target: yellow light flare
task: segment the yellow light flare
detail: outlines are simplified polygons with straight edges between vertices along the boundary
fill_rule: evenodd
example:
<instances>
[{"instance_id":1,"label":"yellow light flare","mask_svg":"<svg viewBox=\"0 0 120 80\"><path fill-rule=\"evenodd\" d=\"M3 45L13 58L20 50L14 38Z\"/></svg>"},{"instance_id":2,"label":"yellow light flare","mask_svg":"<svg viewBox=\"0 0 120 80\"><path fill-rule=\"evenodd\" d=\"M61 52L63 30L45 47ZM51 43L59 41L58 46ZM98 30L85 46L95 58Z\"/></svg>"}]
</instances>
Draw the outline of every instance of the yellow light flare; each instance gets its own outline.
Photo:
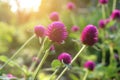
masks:
<instances>
[{"instance_id":1,"label":"yellow light flare","mask_svg":"<svg viewBox=\"0 0 120 80\"><path fill-rule=\"evenodd\" d=\"M30 11L31 9L35 11L38 11L39 7L41 4L41 0L17 0L20 6L20 9L23 10ZM16 12L18 8L17 4L16 4L15 0L10 0L9 2L11 6L11 10L14 12Z\"/></svg>"}]
</instances>

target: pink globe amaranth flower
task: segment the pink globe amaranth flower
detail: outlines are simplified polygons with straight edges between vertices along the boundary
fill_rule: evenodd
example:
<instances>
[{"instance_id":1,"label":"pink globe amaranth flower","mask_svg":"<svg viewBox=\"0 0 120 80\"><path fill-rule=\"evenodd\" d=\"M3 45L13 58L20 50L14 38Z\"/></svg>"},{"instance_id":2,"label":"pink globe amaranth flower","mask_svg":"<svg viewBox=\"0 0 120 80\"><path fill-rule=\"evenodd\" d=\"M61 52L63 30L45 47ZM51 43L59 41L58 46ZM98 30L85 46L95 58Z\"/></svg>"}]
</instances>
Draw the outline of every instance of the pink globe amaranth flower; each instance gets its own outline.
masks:
<instances>
[{"instance_id":1,"label":"pink globe amaranth flower","mask_svg":"<svg viewBox=\"0 0 120 80\"><path fill-rule=\"evenodd\" d=\"M83 30L81 36L81 40L83 44L90 46L94 45L98 40L98 31L96 27L96 26L89 24L91 25L87 25Z\"/></svg>"},{"instance_id":2,"label":"pink globe amaranth flower","mask_svg":"<svg viewBox=\"0 0 120 80\"><path fill-rule=\"evenodd\" d=\"M72 32L76 32L79 31L79 27L77 26L73 26L71 29Z\"/></svg>"},{"instance_id":3,"label":"pink globe amaranth flower","mask_svg":"<svg viewBox=\"0 0 120 80\"><path fill-rule=\"evenodd\" d=\"M50 20L55 21L59 21L59 16L58 12L52 12L49 16Z\"/></svg>"},{"instance_id":4,"label":"pink globe amaranth flower","mask_svg":"<svg viewBox=\"0 0 120 80\"><path fill-rule=\"evenodd\" d=\"M37 62L39 61L38 57L35 57L35 55L32 59L32 61Z\"/></svg>"},{"instance_id":5,"label":"pink globe amaranth flower","mask_svg":"<svg viewBox=\"0 0 120 80\"><path fill-rule=\"evenodd\" d=\"M67 9L70 10L74 10L76 6L75 5L73 2L68 2L67 5Z\"/></svg>"},{"instance_id":6,"label":"pink globe amaranth flower","mask_svg":"<svg viewBox=\"0 0 120 80\"><path fill-rule=\"evenodd\" d=\"M54 51L55 49L54 45L51 45L50 47L50 51Z\"/></svg>"},{"instance_id":7,"label":"pink globe amaranth flower","mask_svg":"<svg viewBox=\"0 0 120 80\"><path fill-rule=\"evenodd\" d=\"M107 4L108 2L108 0L99 0L99 3L102 4Z\"/></svg>"},{"instance_id":8,"label":"pink globe amaranth flower","mask_svg":"<svg viewBox=\"0 0 120 80\"><path fill-rule=\"evenodd\" d=\"M56 21L58 22L55 22L51 23L48 27L47 34L48 38L54 42L61 43L66 39L68 34L66 28L62 22Z\"/></svg>"},{"instance_id":9,"label":"pink globe amaranth flower","mask_svg":"<svg viewBox=\"0 0 120 80\"><path fill-rule=\"evenodd\" d=\"M110 21L110 19L107 19L103 20L99 20L99 27L101 28L105 28L106 26Z\"/></svg>"},{"instance_id":10,"label":"pink globe amaranth flower","mask_svg":"<svg viewBox=\"0 0 120 80\"><path fill-rule=\"evenodd\" d=\"M90 61L85 62L84 67L91 71L93 71L95 67L95 63L94 62L89 60Z\"/></svg>"},{"instance_id":11,"label":"pink globe amaranth flower","mask_svg":"<svg viewBox=\"0 0 120 80\"><path fill-rule=\"evenodd\" d=\"M10 79L15 79L16 77L11 74L7 74L7 77Z\"/></svg>"},{"instance_id":12,"label":"pink globe amaranth flower","mask_svg":"<svg viewBox=\"0 0 120 80\"><path fill-rule=\"evenodd\" d=\"M105 28L106 24L105 20L100 20L99 23L99 27L101 28Z\"/></svg>"},{"instance_id":13,"label":"pink globe amaranth flower","mask_svg":"<svg viewBox=\"0 0 120 80\"><path fill-rule=\"evenodd\" d=\"M37 37L41 37L45 36L45 30L44 26L40 25L38 25L34 27L34 31Z\"/></svg>"},{"instance_id":14,"label":"pink globe amaranth flower","mask_svg":"<svg viewBox=\"0 0 120 80\"><path fill-rule=\"evenodd\" d=\"M112 20L116 19L120 19L120 10L117 10L117 9L113 11L110 17Z\"/></svg>"},{"instance_id":15,"label":"pink globe amaranth flower","mask_svg":"<svg viewBox=\"0 0 120 80\"><path fill-rule=\"evenodd\" d=\"M59 59L60 61L65 63L66 64L70 64L72 59L71 55L65 52L61 53L58 57L58 61Z\"/></svg>"}]
</instances>

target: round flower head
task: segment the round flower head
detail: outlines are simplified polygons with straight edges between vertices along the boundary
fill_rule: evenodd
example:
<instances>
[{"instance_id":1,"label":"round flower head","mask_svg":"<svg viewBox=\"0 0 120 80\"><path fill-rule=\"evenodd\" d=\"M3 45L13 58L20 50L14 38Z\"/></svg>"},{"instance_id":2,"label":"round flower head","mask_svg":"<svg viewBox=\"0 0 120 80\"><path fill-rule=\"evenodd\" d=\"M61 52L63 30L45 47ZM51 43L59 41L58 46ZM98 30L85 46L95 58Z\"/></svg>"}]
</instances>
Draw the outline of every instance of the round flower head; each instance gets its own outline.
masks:
<instances>
[{"instance_id":1,"label":"round flower head","mask_svg":"<svg viewBox=\"0 0 120 80\"><path fill-rule=\"evenodd\" d=\"M70 10L74 10L75 8L75 4L72 2L68 2L67 5L67 9Z\"/></svg>"},{"instance_id":2,"label":"round flower head","mask_svg":"<svg viewBox=\"0 0 120 80\"><path fill-rule=\"evenodd\" d=\"M71 55L65 52L61 53L58 57L58 61L59 59L60 61L65 63L66 64L70 64L72 59Z\"/></svg>"},{"instance_id":3,"label":"round flower head","mask_svg":"<svg viewBox=\"0 0 120 80\"><path fill-rule=\"evenodd\" d=\"M48 26L47 35L51 41L52 40L54 42L61 43L66 39L68 34L66 28L63 23L58 21L59 22L54 22Z\"/></svg>"},{"instance_id":4,"label":"round flower head","mask_svg":"<svg viewBox=\"0 0 120 80\"><path fill-rule=\"evenodd\" d=\"M79 27L77 26L73 26L71 29L72 32L77 32L79 29Z\"/></svg>"},{"instance_id":5,"label":"round flower head","mask_svg":"<svg viewBox=\"0 0 120 80\"><path fill-rule=\"evenodd\" d=\"M92 61L87 61L86 63L85 61L84 67L88 69L89 70L93 71L95 67L95 63Z\"/></svg>"},{"instance_id":6,"label":"round flower head","mask_svg":"<svg viewBox=\"0 0 120 80\"><path fill-rule=\"evenodd\" d=\"M35 55L32 59L32 61L36 62L39 61L38 57L35 57Z\"/></svg>"},{"instance_id":7,"label":"round flower head","mask_svg":"<svg viewBox=\"0 0 120 80\"><path fill-rule=\"evenodd\" d=\"M101 28L105 28L106 24L108 23L107 20L100 20L99 23L99 27Z\"/></svg>"},{"instance_id":8,"label":"round flower head","mask_svg":"<svg viewBox=\"0 0 120 80\"><path fill-rule=\"evenodd\" d=\"M49 20L55 21L59 21L59 16L58 12L52 12L49 17L51 19Z\"/></svg>"},{"instance_id":9,"label":"round flower head","mask_svg":"<svg viewBox=\"0 0 120 80\"><path fill-rule=\"evenodd\" d=\"M114 20L115 19L120 19L120 10L117 10L117 9L113 11L110 17L110 18Z\"/></svg>"},{"instance_id":10,"label":"round flower head","mask_svg":"<svg viewBox=\"0 0 120 80\"><path fill-rule=\"evenodd\" d=\"M16 79L16 77L11 74L7 74L7 77L12 80L12 79Z\"/></svg>"},{"instance_id":11,"label":"round flower head","mask_svg":"<svg viewBox=\"0 0 120 80\"><path fill-rule=\"evenodd\" d=\"M99 3L102 4L107 4L108 2L108 0L99 0Z\"/></svg>"},{"instance_id":12,"label":"round flower head","mask_svg":"<svg viewBox=\"0 0 120 80\"><path fill-rule=\"evenodd\" d=\"M51 45L50 47L50 51L54 51L55 49L54 45Z\"/></svg>"},{"instance_id":13,"label":"round flower head","mask_svg":"<svg viewBox=\"0 0 120 80\"><path fill-rule=\"evenodd\" d=\"M98 40L98 31L96 27L97 26L91 25L87 25L83 30L81 36L81 40L83 44L90 46L94 45Z\"/></svg>"},{"instance_id":14,"label":"round flower head","mask_svg":"<svg viewBox=\"0 0 120 80\"><path fill-rule=\"evenodd\" d=\"M40 25L34 27L34 31L37 37L41 37L45 36L45 30L44 26Z\"/></svg>"}]
</instances>

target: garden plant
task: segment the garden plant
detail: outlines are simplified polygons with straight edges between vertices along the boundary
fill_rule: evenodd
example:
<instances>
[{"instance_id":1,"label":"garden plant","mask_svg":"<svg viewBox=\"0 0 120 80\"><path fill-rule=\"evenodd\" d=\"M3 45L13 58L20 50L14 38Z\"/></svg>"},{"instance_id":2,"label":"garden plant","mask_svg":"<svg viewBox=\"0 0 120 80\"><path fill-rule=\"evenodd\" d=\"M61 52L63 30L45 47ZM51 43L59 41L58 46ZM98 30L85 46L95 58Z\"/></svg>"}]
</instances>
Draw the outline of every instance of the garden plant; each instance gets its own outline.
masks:
<instances>
[{"instance_id":1,"label":"garden plant","mask_svg":"<svg viewBox=\"0 0 120 80\"><path fill-rule=\"evenodd\" d=\"M4 46L0 45L0 53L7 53L5 54L0 55L0 80L120 80L120 44L120 27L120 11L119 7L120 3L120 0L94 0L92 1L97 1L95 6L89 8L87 13L79 13L79 9L77 4L72 0L73 1L66 0L64 4L60 6L63 7L61 11L54 10L47 14L47 19L46 17L37 22L32 24L33 20L29 23L31 27L23 28L21 27L17 29L17 28L9 26L11 28L7 28L8 30L4 29L4 27L8 26L4 22L0 21L0 44L4 44L9 48L6 48L6 52L3 50L2 52L2 46L4 49ZM27 33L26 30L31 28L31 32ZM9 38L11 42L8 41L4 42ZM78 2L82 2L82 0L78 0ZM4 36L8 36L5 39ZM11 44L15 44L12 47ZM3 31L7 32L9 33L3 33L5 32ZM89 0L87 1L91 1L93 0ZM14 24L9 24L12 25ZM17 30L20 29L22 30ZM13 49L8 49L11 48Z\"/></svg>"}]
</instances>

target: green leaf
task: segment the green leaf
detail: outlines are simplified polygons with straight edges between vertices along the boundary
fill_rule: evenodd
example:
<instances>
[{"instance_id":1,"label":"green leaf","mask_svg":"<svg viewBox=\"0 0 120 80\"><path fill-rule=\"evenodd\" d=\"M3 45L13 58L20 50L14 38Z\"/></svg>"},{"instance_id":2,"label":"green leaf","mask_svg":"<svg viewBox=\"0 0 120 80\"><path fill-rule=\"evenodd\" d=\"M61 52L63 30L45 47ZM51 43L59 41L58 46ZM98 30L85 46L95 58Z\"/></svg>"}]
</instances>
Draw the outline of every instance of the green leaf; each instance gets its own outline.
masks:
<instances>
[{"instance_id":1,"label":"green leaf","mask_svg":"<svg viewBox=\"0 0 120 80\"><path fill-rule=\"evenodd\" d=\"M0 56L0 61L5 62L7 62L8 58L5 56Z\"/></svg>"},{"instance_id":2,"label":"green leaf","mask_svg":"<svg viewBox=\"0 0 120 80\"><path fill-rule=\"evenodd\" d=\"M6 56L0 56L0 61L4 62L5 64L8 60L8 58ZM12 61L11 61L7 64L10 66L14 66L14 62Z\"/></svg>"},{"instance_id":3,"label":"green leaf","mask_svg":"<svg viewBox=\"0 0 120 80\"><path fill-rule=\"evenodd\" d=\"M72 80L79 80L79 79L76 75L72 74L69 75Z\"/></svg>"},{"instance_id":4,"label":"green leaf","mask_svg":"<svg viewBox=\"0 0 120 80\"><path fill-rule=\"evenodd\" d=\"M110 21L107 25L108 28L114 25L115 23L115 21Z\"/></svg>"},{"instance_id":5,"label":"green leaf","mask_svg":"<svg viewBox=\"0 0 120 80\"><path fill-rule=\"evenodd\" d=\"M52 61L51 65L53 69L55 69L61 66L61 62L58 60L56 59Z\"/></svg>"}]
</instances>

